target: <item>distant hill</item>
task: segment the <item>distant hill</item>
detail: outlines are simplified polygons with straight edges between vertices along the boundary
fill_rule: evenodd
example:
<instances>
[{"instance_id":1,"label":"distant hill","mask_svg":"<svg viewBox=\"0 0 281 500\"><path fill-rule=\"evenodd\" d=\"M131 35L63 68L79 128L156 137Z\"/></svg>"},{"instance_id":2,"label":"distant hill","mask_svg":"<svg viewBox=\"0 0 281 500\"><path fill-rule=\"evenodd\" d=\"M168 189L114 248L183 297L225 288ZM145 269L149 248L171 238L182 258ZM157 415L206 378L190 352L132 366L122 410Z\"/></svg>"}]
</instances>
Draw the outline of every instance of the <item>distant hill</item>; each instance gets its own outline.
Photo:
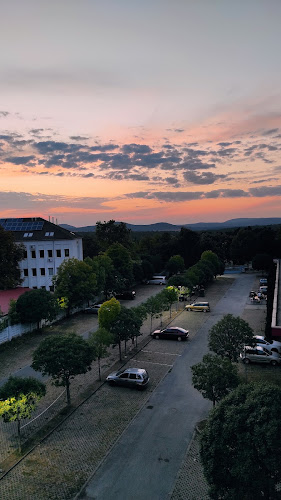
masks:
<instances>
[{"instance_id":1,"label":"distant hill","mask_svg":"<svg viewBox=\"0 0 281 500\"><path fill-rule=\"evenodd\" d=\"M151 232L149 231L158 232L163 232L180 231L181 226L194 231L199 231L218 230L222 229L243 227L252 226L264 226L280 224L281 226L281 218L238 218L236 219L231 219L224 222L203 222L191 224L175 225L163 222L146 225L135 225L126 223L127 228L134 232ZM70 231L77 232L94 232L96 228L96 225L89 226L77 227L66 224L60 224L60 226Z\"/></svg>"}]
</instances>

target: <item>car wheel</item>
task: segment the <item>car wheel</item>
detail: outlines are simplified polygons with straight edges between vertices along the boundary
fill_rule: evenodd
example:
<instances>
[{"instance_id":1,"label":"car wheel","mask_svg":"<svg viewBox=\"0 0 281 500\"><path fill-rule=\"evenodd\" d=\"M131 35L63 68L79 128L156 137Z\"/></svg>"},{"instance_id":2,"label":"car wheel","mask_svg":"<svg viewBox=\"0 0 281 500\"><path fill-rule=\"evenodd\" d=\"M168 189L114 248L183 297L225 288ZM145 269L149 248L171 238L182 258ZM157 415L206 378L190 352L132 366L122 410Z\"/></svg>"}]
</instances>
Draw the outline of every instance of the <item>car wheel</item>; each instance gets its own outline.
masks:
<instances>
[{"instance_id":1,"label":"car wheel","mask_svg":"<svg viewBox=\"0 0 281 500\"><path fill-rule=\"evenodd\" d=\"M208 311L205 309L203 309L203 312L206 313Z\"/></svg>"},{"instance_id":2,"label":"car wheel","mask_svg":"<svg viewBox=\"0 0 281 500\"><path fill-rule=\"evenodd\" d=\"M158 340L160 339L159 335L155 335L155 337L154 338Z\"/></svg>"},{"instance_id":3,"label":"car wheel","mask_svg":"<svg viewBox=\"0 0 281 500\"><path fill-rule=\"evenodd\" d=\"M112 380L108 382L110 386L114 386L115 384Z\"/></svg>"},{"instance_id":4,"label":"car wheel","mask_svg":"<svg viewBox=\"0 0 281 500\"><path fill-rule=\"evenodd\" d=\"M277 362L274 360L272 360L271 363L272 366L276 366Z\"/></svg>"},{"instance_id":5,"label":"car wheel","mask_svg":"<svg viewBox=\"0 0 281 500\"><path fill-rule=\"evenodd\" d=\"M191 308L187 308L188 311L191 311Z\"/></svg>"},{"instance_id":6,"label":"car wheel","mask_svg":"<svg viewBox=\"0 0 281 500\"><path fill-rule=\"evenodd\" d=\"M249 364L250 362L251 361L247 358L244 358L243 360L244 364Z\"/></svg>"}]
</instances>

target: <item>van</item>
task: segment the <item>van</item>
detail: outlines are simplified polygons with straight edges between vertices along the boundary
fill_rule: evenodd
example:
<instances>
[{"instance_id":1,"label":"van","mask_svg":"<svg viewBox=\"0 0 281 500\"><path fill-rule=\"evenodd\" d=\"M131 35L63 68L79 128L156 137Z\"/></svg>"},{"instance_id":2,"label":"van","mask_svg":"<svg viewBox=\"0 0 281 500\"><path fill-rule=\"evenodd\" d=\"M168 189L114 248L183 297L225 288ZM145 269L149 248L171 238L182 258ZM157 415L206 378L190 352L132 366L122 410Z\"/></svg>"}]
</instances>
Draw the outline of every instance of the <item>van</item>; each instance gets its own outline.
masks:
<instances>
[{"instance_id":1,"label":"van","mask_svg":"<svg viewBox=\"0 0 281 500\"><path fill-rule=\"evenodd\" d=\"M145 284L163 285L166 285L166 281L165 277L157 277L159 278L154 278L145 282L147 283Z\"/></svg>"},{"instance_id":2,"label":"van","mask_svg":"<svg viewBox=\"0 0 281 500\"><path fill-rule=\"evenodd\" d=\"M188 311L197 311L210 312L210 307L209 302L194 302L196 303L189 304L185 306L185 309Z\"/></svg>"},{"instance_id":3,"label":"van","mask_svg":"<svg viewBox=\"0 0 281 500\"><path fill-rule=\"evenodd\" d=\"M153 275L152 278L152 280L161 280L166 281L166 276L164 275Z\"/></svg>"}]
</instances>

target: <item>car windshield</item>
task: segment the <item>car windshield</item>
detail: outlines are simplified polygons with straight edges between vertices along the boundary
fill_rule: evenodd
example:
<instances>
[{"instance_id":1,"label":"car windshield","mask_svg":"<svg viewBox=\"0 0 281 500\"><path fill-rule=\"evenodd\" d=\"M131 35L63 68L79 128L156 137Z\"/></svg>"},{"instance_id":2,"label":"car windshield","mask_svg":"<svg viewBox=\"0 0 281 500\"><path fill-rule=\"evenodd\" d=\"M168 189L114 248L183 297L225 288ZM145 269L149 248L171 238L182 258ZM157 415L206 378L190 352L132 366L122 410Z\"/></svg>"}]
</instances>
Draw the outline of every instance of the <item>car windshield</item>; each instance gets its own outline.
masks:
<instances>
[{"instance_id":1,"label":"car windshield","mask_svg":"<svg viewBox=\"0 0 281 500\"><path fill-rule=\"evenodd\" d=\"M122 374L122 373L126 370L122 369L116 372L116 376L118 376Z\"/></svg>"}]
</instances>

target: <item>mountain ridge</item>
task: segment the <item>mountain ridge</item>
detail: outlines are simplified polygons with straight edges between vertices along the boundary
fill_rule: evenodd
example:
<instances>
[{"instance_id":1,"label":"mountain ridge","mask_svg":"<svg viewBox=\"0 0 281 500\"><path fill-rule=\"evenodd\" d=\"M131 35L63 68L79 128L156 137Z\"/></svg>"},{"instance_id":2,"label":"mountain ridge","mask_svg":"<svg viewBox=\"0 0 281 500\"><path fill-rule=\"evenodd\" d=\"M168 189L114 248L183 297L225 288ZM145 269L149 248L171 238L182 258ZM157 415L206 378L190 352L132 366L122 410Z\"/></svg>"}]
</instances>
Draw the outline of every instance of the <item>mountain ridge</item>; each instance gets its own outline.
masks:
<instances>
[{"instance_id":1,"label":"mountain ridge","mask_svg":"<svg viewBox=\"0 0 281 500\"><path fill-rule=\"evenodd\" d=\"M252 226L264 226L281 224L281 218L275 217L269 218L240 218L232 219L222 222L203 222L188 224L177 225L164 222L155 223L146 225L137 225L126 223L127 228L134 232L148 232L152 231L156 232L179 231L182 227L196 231L227 229ZM96 225L77 227L66 224L59 224L62 228L75 232L94 232L96 228Z\"/></svg>"}]
</instances>

